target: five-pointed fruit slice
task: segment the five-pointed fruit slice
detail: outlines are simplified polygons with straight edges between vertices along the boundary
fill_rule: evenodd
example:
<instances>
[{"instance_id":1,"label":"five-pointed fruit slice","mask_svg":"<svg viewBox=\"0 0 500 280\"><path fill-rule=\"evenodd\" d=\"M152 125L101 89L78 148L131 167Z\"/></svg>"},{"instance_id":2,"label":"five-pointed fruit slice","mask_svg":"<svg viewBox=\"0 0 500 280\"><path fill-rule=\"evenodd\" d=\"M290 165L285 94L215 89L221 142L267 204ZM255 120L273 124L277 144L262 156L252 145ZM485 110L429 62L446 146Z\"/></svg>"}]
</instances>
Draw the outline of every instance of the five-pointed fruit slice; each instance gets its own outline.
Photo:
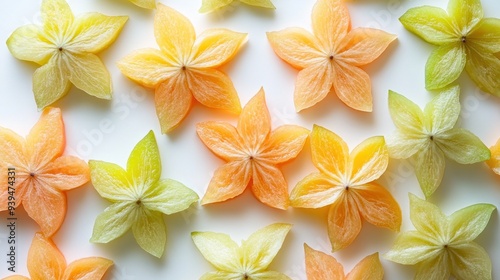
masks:
<instances>
[{"instance_id":1,"label":"five-pointed fruit slice","mask_svg":"<svg viewBox=\"0 0 500 280\"><path fill-rule=\"evenodd\" d=\"M124 16L107 16L97 13L89 13L75 18L67 3L63 0L43 0L41 10L43 25L39 26L31 24L21 27L14 31L7 41L7 45L13 56L21 60L32 61L42 66L35 71L33 78L33 91L38 108L44 108L60 99L69 91L71 83L81 90L93 96L104 99L112 99L112 88L110 75L100 58L94 54L102 51L114 42L128 18Z\"/></svg>"},{"instance_id":2,"label":"five-pointed fruit slice","mask_svg":"<svg viewBox=\"0 0 500 280\"><path fill-rule=\"evenodd\" d=\"M179 182L169 179L160 179L162 169L159 152L154 134L151 130L135 147L129 157L126 170L115 164L93 160L89 162L92 182L95 188L101 196L113 203L98 216L95 222L91 242L100 243L106 243L113 240L122 235L131 228L134 236L139 245L147 252L159 258L163 255L166 243L166 229L162 213L169 215L187 209L190 205L198 200L198 195Z\"/></svg>"},{"instance_id":3,"label":"five-pointed fruit slice","mask_svg":"<svg viewBox=\"0 0 500 280\"><path fill-rule=\"evenodd\" d=\"M156 0L129 0L129 1L138 6L144 8L148 9L152 9L156 8Z\"/></svg>"},{"instance_id":4,"label":"five-pointed fruit slice","mask_svg":"<svg viewBox=\"0 0 500 280\"><path fill-rule=\"evenodd\" d=\"M379 259L378 253L375 253L366 257L357 264L349 274L345 275L344 272L344 268L334 257L313 249L304 243L307 280L323 280L327 279L338 280L382 280L384 275L384 271Z\"/></svg>"},{"instance_id":5,"label":"five-pointed fruit slice","mask_svg":"<svg viewBox=\"0 0 500 280\"><path fill-rule=\"evenodd\" d=\"M455 81L465 69L471 78L478 86L483 91L500 96L500 60L494 54L500 52L500 19L494 18L483 18L483 11L480 0L450 0L448 4L448 13L440 8L429 6L418 7L408 10L400 19L403 25L410 31L430 43L438 46L431 54L426 64L425 75L426 88L430 90L444 88Z\"/></svg>"},{"instance_id":6,"label":"five-pointed fruit slice","mask_svg":"<svg viewBox=\"0 0 500 280\"><path fill-rule=\"evenodd\" d=\"M228 76L216 69L234 57L246 39L247 35L242 33L238 33L225 29L210 29L200 34L197 39L193 26L188 19L176 11L159 3L154 22L155 36L160 49L143 49L135 51L118 62L118 66L124 75L144 86L155 89L155 104L157 113L163 133L169 132L179 125L189 112L193 98L207 107L220 109L237 114L241 111L240 101L233 85Z\"/></svg>"},{"instance_id":7,"label":"five-pointed fruit slice","mask_svg":"<svg viewBox=\"0 0 500 280\"><path fill-rule=\"evenodd\" d=\"M224 7L231 5L236 0L203 0L201 8L199 10L200 13L209 13L217 10ZM272 2L271 0L239 0L239 2L244 3L248 5L264 8L272 9L276 9Z\"/></svg>"},{"instance_id":8,"label":"five-pointed fruit slice","mask_svg":"<svg viewBox=\"0 0 500 280\"><path fill-rule=\"evenodd\" d=\"M12 207L17 207L23 204L27 213L40 227L45 236L50 237L59 229L64 220L67 208L65 191L80 187L89 181L89 169L85 162L75 157L62 155L65 148L65 139L64 126L60 109L48 107L44 110L39 120L27 136L26 140L9 129L0 128L0 169L6 171L0 173L0 212ZM15 201L8 199L9 195L15 189Z\"/></svg>"},{"instance_id":9,"label":"five-pointed fruit slice","mask_svg":"<svg viewBox=\"0 0 500 280\"><path fill-rule=\"evenodd\" d=\"M226 234L210 232L193 232L191 235L196 246L207 261L209 261L218 271L205 273L200 279L208 280L227 279L241 279L264 280L274 279L275 280L290 280L289 277L281 273L267 270L273 259L281 248L285 238L292 226L291 224L276 223L265 227L255 232L239 246Z\"/></svg>"},{"instance_id":10,"label":"five-pointed fruit slice","mask_svg":"<svg viewBox=\"0 0 500 280\"><path fill-rule=\"evenodd\" d=\"M403 96L391 91L389 93L389 108L392 119L397 129L387 140L390 157L403 159L412 157L415 164L415 170L417 178L426 197L432 195L439 185L443 177L445 166L445 156L461 164L470 164L490 159L490 152L477 136L462 128L454 128L460 114L459 87L455 86L440 93L429 102L423 111L415 104Z\"/></svg>"},{"instance_id":11,"label":"five-pointed fruit slice","mask_svg":"<svg viewBox=\"0 0 500 280\"><path fill-rule=\"evenodd\" d=\"M482 279L491 279L491 261L486 251L481 246L473 241L485 228L495 207L490 204L476 204L457 211L450 216L445 216L437 206L410 194L410 218L416 230L401 233L396 240L391 250L385 254L385 258L398 263L408 265L417 265L416 280L447 280L452 275L457 279L469 280Z\"/></svg>"},{"instance_id":12,"label":"five-pointed fruit slice","mask_svg":"<svg viewBox=\"0 0 500 280\"><path fill-rule=\"evenodd\" d=\"M493 172L499 175L500 175L500 139L499 139L496 144L491 147L490 146L491 157L490 159L486 161L487 165L493 170Z\"/></svg>"},{"instance_id":13,"label":"five-pointed fruit slice","mask_svg":"<svg viewBox=\"0 0 500 280\"><path fill-rule=\"evenodd\" d=\"M282 173L277 165L295 158L302 149L308 135L308 129L293 125L284 125L271 132L270 116L266 105L264 92L262 88L248 103L243 110L236 128L227 123L211 121L197 124L197 131L198 135L205 145L215 154L227 162L216 170L205 195L202 200L202 204L225 201L241 194L252 180L252 190L257 199L263 203L276 208L285 209L289 206L288 193L288 185Z\"/></svg>"},{"instance_id":14,"label":"five-pointed fruit slice","mask_svg":"<svg viewBox=\"0 0 500 280\"><path fill-rule=\"evenodd\" d=\"M65 258L53 242L49 239L45 237L40 233L36 233L34 237L28 253L27 263L29 274L33 280L100 280L104 275L113 262L107 259L98 257L90 257L77 260L67 265ZM5 280L30 280L27 277L15 275L2 279Z\"/></svg>"},{"instance_id":15,"label":"five-pointed fruit slice","mask_svg":"<svg viewBox=\"0 0 500 280\"><path fill-rule=\"evenodd\" d=\"M267 37L277 55L292 66L300 70L296 82L294 95L295 109L299 111L311 107L325 98L328 93L333 89L342 102L351 108L362 111L372 111L372 102L371 83L368 74L359 67L370 63L380 56L388 46L397 37L383 31L370 28L356 28L351 30L350 17L346 4L341 0L318 0L314 7L312 14L313 34L301 28L290 28L275 32L268 32Z\"/></svg>"},{"instance_id":16,"label":"five-pointed fruit slice","mask_svg":"<svg viewBox=\"0 0 500 280\"><path fill-rule=\"evenodd\" d=\"M372 137L359 144L350 154L346 143L338 136L332 132L320 126L314 126L310 138L313 163L320 171L309 175L299 182L290 195L292 207L315 208L330 206L328 217L328 232L332 245L333 251L343 249L353 242L361 230L363 219L379 227L383 227L395 231L399 230L401 223L401 212L399 206L390 193L382 186L374 182L385 172L388 164L389 158L383 137Z\"/></svg>"}]
</instances>

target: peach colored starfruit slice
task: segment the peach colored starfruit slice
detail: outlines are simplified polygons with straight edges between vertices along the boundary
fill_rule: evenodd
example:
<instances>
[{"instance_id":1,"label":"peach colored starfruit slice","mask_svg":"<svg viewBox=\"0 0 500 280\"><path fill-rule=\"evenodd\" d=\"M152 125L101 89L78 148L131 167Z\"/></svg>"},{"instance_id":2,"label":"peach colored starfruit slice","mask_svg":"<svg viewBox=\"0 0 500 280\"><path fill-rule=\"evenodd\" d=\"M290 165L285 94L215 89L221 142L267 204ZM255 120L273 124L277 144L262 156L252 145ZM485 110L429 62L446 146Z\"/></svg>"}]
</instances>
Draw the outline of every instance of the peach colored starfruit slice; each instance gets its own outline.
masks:
<instances>
[{"instance_id":1,"label":"peach colored starfruit slice","mask_svg":"<svg viewBox=\"0 0 500 280\"><path fill-rule=\"evenodd\" d=\"M5 211L12 207L19 207L22 203L27 213L40 227L45 236L49 237L58 231L64 220L67 209L67 201L65 192L86 184L89 180L89 169L85 162L73 156L62 155L65 149L65 137L64 126L60 109L48 107L43 112L39 120L25 139L9 129L0 127L0 174L0 182L4 182L0 187L0 211ZM15 200L9 200L11 193ZM10 168L14 173L8 174Z\"/></svg>"},{"instance_id":2,"label":"peach colored starfruit slice","mask_svg":"<svg viewBox=\"0 0 500 280\"><path fill-rule=\"evenodd\" d=\"M232 59L246 40L247 34L234 32L226 29L209 29L202 33L196 38L195 31L190 21L180 13L169 7L159 4L154 21L155 38L161 49L140 49L130 54L118 62L118 67L124 75L143 86L155 89L155 106L163 134L169 132L179 125L189 112L193 98L207 107L223 110L237 114L241 111L240 101L232 82L228 76L222 72L218 68Z\"/></svg>"},{"instance_id":3,"label":"peach colored starfruit slice","mask_svg":"<svg viewBox=\"0 0 500 280\"><path fill-rule=\"evenodd\" d=\"M401 23L410 31L429 43L437 46L428 59L425 70L425 80L426 88L430 90L441 89L451 84L458 79L464 69L480 89L493 95L500 96L500 60L494 55L500 52L500 18L483 18L483 9L480 0L449 0L447 11L437 7L426 6L411 8L400 18Z\"/></svg>"},{"instance_id":4,"label":"peach colored starfruit slice","mask_svg":"<svg viewBox=\"0 0 500 280\"><path fill-rule=\"evenodd\" d=\"M468 130L454 127L460 114L459 87L455 86L441 92L429 102L423 111L414 103L403 96L392 91L389 92L389 110L393 121L396 127L396 132L386 138L389 151L391 157L401 159L412 158L415 163L415 172L421 188L426 197L432 195L440 184L444 174L445 166L445 158L449 158L461 164L472 164L490 159L490 152L480 139Z\"/></svg>"},{"instance_id":5,"label":"peach colored starfruit slice","mask_svg":"<svg viewBox=\"0 0 500 280\"><path fill-rule=\"evenodd\" d=\"M479 234L484 231L490 219L492 212L497 208L490 204L475 204L457 211L448 217L435 205L410 194L410 218L416 230L404 232L399 235L390 251L383 256L394 262L406 265L417 265L417 270L414 280L448 280L452 274L456 279L492 279L492 268L491 261L486 250L474 241Z\"/></svg>"},{"instance_id":6,"label":"peach colored starfruit slice","mask_svg":"<svg viewBox=\"0 0 500 280\"><path fill-rule=\"evenodd\" d=\"M162 167L158 148L154 133L150 131L134 148L128 160L126 170L115 164L101 161L91 160L89 163L91 171L91 179L95 188L102 197L113 203L100 214L95 221L91 242L100 243L107 243L119 237L131 229L138 244L147 252L156 257L160 258L164 253L166 242L166 229L162 214L168 215L183 211L199 199L197 194L179 182L171 179L160 179Z\"/></svg>"},{"instance_id":7,"label":"peach colored starfruit slice","mask_svg":"<svg viewBox=\"0 0 500 280\"><path fill-rule=\"evenodd\" d=\"M307 280L323 280L327 279L342 280L382 280L384 275L384 270L380 261L378 253L375 253L366 257L362 260L353 268L351 272L345 275L343 267L334 257L313 249L306 244L304 244Z\"/></svg>"},{"instance_id":8,"label":"peach colored starfruit slice","mask_svg":"<svg viewBox=\"0 0 500 280\"><path fill-rule=\"evenodd\" d=\"M500 139L499 139L496 144L491 147L490 146L491 157L490 159L486 161L487 165L491 168L493 172L499 175L500 175Z\"/></svg>"},{"instance_id":9,"label":"peach colored starfruit slice","mask_svg":"<svg viewBox=\"0 0 500 280\"><path fill-rule=\"evenodd\" d=\"M28 269L31 279L36 280L98 280L102 279L109 267L113 265L113 261L99 257L90 257L77 260L67 265L65 258L53 242L49 239L45 237L40 233L36 233L34 237L30 248L28 252L27 263ZM23 276L15 275L2 279L5 280L29 280L29 278Z\"/></svg>"},{"instance_id":10,"label":"peach colored starfruit slice","mask_svg":"<svg viewBox=\"0 0 500 280\"><path fill-rule=\"evenodd\" d=\"M34 62L42 66L35 71L33 78L33 91L38 108L44 108L60 99L69 91L71 84L92 96L103 99L112 99L112 87L110 74L105 66L96 54L111 45L116 39L128 18L124 16L108 16L98 13L88 13L76 18L67 3L63 0L43 0L41 10L42 26L32 24L23 26L15 30L7 41L7 45L12 55L19 59Z\"/></svg>"},{"instance_id":11,"label":"peach colored starfruit slice","mask_svg":"<svg viewBox=\"0 0 500 280\"><path fill-rule=\"evenodd\" d=\"M375 182L386 170L389 158L384 138L380 136L367 139L357 146L350 154L347 145L339 136L325 128L315 125L310 137L311 150L313 163L319 171L307 176L296 185L290 196L291 206L305 208L318 208L329 206L328 221L328 233L332 246L332 250L336 251L344 248L351 244L357 237L362 227L362 218L376 226L398 231L401 224L401 211L398 204L389 192L382 186Z\"/></svg>"},{"instance_id":12,"label":"peach colored starfruit slice","mask_svg":"<svg viewBox=\"0 0 500 280\"><path fill-rule=\"evenodd\" d=\"M500 175L500 139L499 139L496 144L490 147L491 157L490 159L486 161L486 163L496 174Z\"/></svg>"},{"instance_id":13,"label":"peach colored starfruit slice","mask_svg":"<svg viewBox=\"0 0 500 280\"><path fill-rule=\"evenodd\" d=\"M318 0L313 8L312 17L313 34L301 28L289 28L279 31L267 33L268 40L276 53L281 59L299 70L295 85L294 100L296 110L299 111L311 107L325 98L328 93L333 89L341 101L351 108L362 111L372 112L372 98L370 77L360 66L367 65L380 56L396 36L377 29L367 28L356 28L351 30L350 15L346 5L342 0Z\"/></svg>"},{"instance_id":14,"label":"peach colored starfruit slice","mask_svg":"<svg viewBox=\"0 0 500 280\"><path fill-rule=\"evenodd\" d=\"M203 0L201 8L199 10L200 13L209 13L217 10L224 7L231 5L236 0ZM271 0L239 0L239 2L244 3L248 5L258 7L271 9L275 9L275 6L273 4Z\"/></svg>"},{"instance_id":15,"label":"peach colored starfruit slice","mask_svg":"<svg viewBox=\"0 0 500 280\"><path fill-rule=\"evenodd\" d=\"M286 237L293 225L281 223L276 223L265 227L255 232L246 240L244 240L240 246L227 235L222 233L208 232L193 232L191 235L196 246L206 260L212 264L218 271L205 273L200 279L212 280L221 279L225 279L280 280L290 280L290 278L283 273L267 270L269 266L281 248Z\"/></svg>"},{"instance_id":16,"label":"peach colored starfruit slice","mask_svg":"<svg viewBox=\"0 0 500 280\"><path fill-rule=\"evenodd\" d=\"M289 206L288 191L288 185L278 165L295 158L302 149L308 135L307 129L294 125L284 125L271 132L271 123L263 89L261 89L248 103L244 108L241 114L236 128L227 123L211 121L197 124L197 131L198 135L205 145L215 154L227 162L216 170L214 175L202 200L202 204L221 202L235 197L243 193L251 181L253 194L263 203L274 208L285 209Z\"/></svg>"}]
</instances>

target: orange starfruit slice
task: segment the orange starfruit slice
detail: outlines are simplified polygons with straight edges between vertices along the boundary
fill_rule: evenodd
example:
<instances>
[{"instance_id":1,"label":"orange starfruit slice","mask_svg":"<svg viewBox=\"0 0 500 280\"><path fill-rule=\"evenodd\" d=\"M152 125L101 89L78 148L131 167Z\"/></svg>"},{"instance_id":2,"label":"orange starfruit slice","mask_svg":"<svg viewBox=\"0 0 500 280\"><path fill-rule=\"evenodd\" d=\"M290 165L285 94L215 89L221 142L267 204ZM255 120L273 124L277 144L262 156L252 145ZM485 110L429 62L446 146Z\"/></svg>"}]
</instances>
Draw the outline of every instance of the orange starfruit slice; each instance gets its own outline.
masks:
<instances>
[{"instance_id":1,"label":"orange starfruit slice","mask_svg":"<svg viewBox=\"0 0 500 280\"><path fill-rule=\"evenodd\" d=\"M47 279L54 280L98 280L102 279L109 267L113 265L113 261L99 257L90 257L77 260L67 265L65 258L53 242L49 239L45 237L40 233L36 233L34 237L28 253L27 265L31 279L36 280L43 280ZM29 278L23 276L13 275L1 280L29 280Z\"/></svg>"},{"instance_id":2,"label":"orange starfruit slice","mask_svg":"<svg viewBox=\"0 0 500 280\"><path fill-rule=\"evenodd\" d=\"M500 175L500 139L498 140L497 140L496 144L491 147L490 148L491 158L485 162L491 168L493 172L499 175Z\"/></svg>"},{"instance_id":3,"label":"orange starfruit slice","mask_svg":"<svg viewBox=\"0 0 500 280\"><path fill-rule=\"evenodd\" d=\"M302 149L308 135L308 130L297 125L284 125L271 132L270 117L265 100L265 92L261 89L248 103L244 108L241 114L236 128L227 123L211 121L197 124L197 131L198 135L205 145L215 154L227 162L217 169L201 202L205 204L220 202L233 198L241 194L252 181L252 191L259 201L274 208L285 209L289 206L288 191L288 185L278 165L295 158Z\"/></svg>"},{"instance_id":4,"label":"orange starfruit slice","mask_svg":"<svg viewBox=\"0 0 500 280\"><path fill-rule=\"evenodd\" d=\"M385 171L389 161L389 157L384 138L380 136L367 139L357 146L350 154L346 143L337 135L325 128L315 125L310 137L311 143L312 160L319 172L312 173L299 182L293 190L290 197L292 207L313 208L330 207L328 218L328 233L334 251L342 249L351 244L357 237L362 227L362 218L376 226L398 231L402 221L401 212L398 204L389 192L382 186L375 182Z\"/></svg>"},{"instance_id":5,"label":"orange starfruit slice","mask_svg":"<svg viewBox=\"0 0 500 280\"><path fill-rule=\"evenodd\" d=\"M64 126L60 109L48 107L43 112L39 120L25 139L8 129L0 127L0 177L0 182L5 182L0 187L0 211L5 211L12 207L19 207L22 203L27 213L40 227L45 236L50 237L60 228L66 215L67 207L66 191L79 187L87 183L90 179L89 168L85 162L73 156L63 155L65 147L65 137ZM9 200L9 196L15 198Z\"/></svg>"},{"instance_id":6,"label":"orange starfruit slice","mask_svg":"<svg viewBox=\"0 0 500 280\"><path fill-rule=\"evenodd\" d=\"M307 280L323 280L327 279L344 280L382 280L384 275L384 270L380 261L378 253L375 253L366 257L362 260L353 268L351 272L345 275L343 267L334 257L313 249L306 244L304 244L305 254L306 270Z\"/></svg>"},{"instance_id":7,"label":"orange starfruit slice","mask_svg":"<svg viewBox=\"0 0 500 280\"><path fill-rule=\"evenodd\" d=\"M193 26L187 18L170 7L159 4L154 21L155 38L161 49L141 49L133 52L118 62L118 66L122 73L132 80L146 87L155 89L155 104L157 114L163 134L169 132L176 128L187 115L191 107L193 98L205 106L237 114L241 112L241 105L236 91L230 78L222 72L218 68L232 59L246 40L247 34L234 32L226 29L209 29L197 36Z\"/></svg>"},{"instance_id":8,"label":"orange starfruit slice","mask_svg":"<svg viewBox=\"0 0 500 280\"><path fill-rule=\"evenodd\" d=\"M296 80L294 96L295 108L299 111L311 107L325 98L328 93L333 89L341 101L353 109L370 112L372 111L372 98L370 76L359 67L369 64L381 55L396 36L377 29L369 28L356 28L351 30L350 14L345 3L341 0L318 0L313 8L312 15L313 34L301 28L289 28L279 31L267 33L268 40L278 56L283 60L300 71Z\"/></svg>"}]
</instances>

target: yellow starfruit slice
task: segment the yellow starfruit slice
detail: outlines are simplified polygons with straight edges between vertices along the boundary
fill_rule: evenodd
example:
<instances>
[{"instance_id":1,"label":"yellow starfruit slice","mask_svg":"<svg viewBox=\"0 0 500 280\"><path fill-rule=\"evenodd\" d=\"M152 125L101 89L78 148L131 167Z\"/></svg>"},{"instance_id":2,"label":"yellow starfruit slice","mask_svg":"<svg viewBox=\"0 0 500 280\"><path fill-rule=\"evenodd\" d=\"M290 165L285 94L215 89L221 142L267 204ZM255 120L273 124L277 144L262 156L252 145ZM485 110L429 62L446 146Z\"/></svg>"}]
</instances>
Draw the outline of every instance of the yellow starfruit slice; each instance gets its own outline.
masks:
<instances>
[{"instance_id":1,"label":"yellow starfruit slice","mask_svg":"<svg viewBox=\"0 0 500 280\"><path fill-rule=\"evenodd\" d=\"M269 266L281 248L286 237L292 226L291 224L277 223L265 227L255 232L239 246L227 235L222 233L208 232L193 232L191 235L196 246L206 260L212 264L218 271L205 273L200 279L210 280L225 279L241 279L264 280L272 279L277 280L290 280L290 278L283 273L267 270Z\"/></svg>"},{"instance_id":2,"label":"yellow starfruit slice","mask_svg":"<svg viewBox=\"0 0 500 280\"><path fill-rule=\"evenodd\" d=\"M179 182L169 179L160 179L161 171L161 161L154 133L151 131L136 145L129 157L126 170L116 164L93 160L89 162L92 184L101 196L113 203L98 216L95 222L91 242L100 243L107 243L117 238L131 229L139 246L152 255L159 258L163 255L166 244L166 229L162 214L168 215L182 211L198 200L197 194Z\"/></svg>"},{"instance_id":3,"label":"yellow starfruit slice","mask_svg":"<svg viewBox=\"0 0 500 280\"><path fill-rule=\"evenodd\" d=\"M156 0L129 0L129 1L138 6L144 8L148 9L152 9L156 8Z\"/></svg>"},{"instance_id":4,"label":"yellow starfruit slice","mask_svg":"<svg viewBox=\"0 0 500 280\"><path fill-rule=\"evenodd\" d=\"M500 18L484 18L482 6L480 0L449 0L447 11L440 8L429 6L410 8L400 19L401 23L410 31L426 41L437 46L427 61L425 71L425 80L426 88L430 90L442 89L456 81L464 69L480 89L493 95L500 96L500 59L494 55L500 52Z\"/></svg>"},{"instance_id":5,"label":"yellow starfruit slice","mask_svg":"<svg viewBox=\"0 0 500 280\"><path fill-rule=\"evenodd\" d=\"M110 46L115 41L128 18L124 16L108 16L98 13L88 13L76 18L65 0L43 0L41 8L42 26L32 24L23 26L15 30L7 41L7 45L12 55L19 59L34 62L40 65L33 75L33 90L37 107L44 108L54 103L65 95L69 91L71 84L92 96L103 99L112 99L112 86L110 74L104 64L96 54Z\"/></svg>"},{"instance_id":6,"label":"yellow starfruit slice","mask_svg":"<svg viewBox=\"0 0 500 280\"><path fill-rule=\"evenodd\" d=\"M209 13L230 5L234 3L234 2L238 0L203 0L201 8L199 10L200 13ZM248 5L258 7L270 9L275 9L275 7L272 2L271 0L239 0L240 1L238 2L244 3Z\"/></svg>"},{"instance_id":7,"label":"yellow starfruit slice","mask_svg":"<svg viewBox=\"0 0 500 280\"><path fill-rule=\"evenodd\" d=\"M432 195L440 184L444 174L445 166L445 158L451 159L461 164L472 164L490 159L490 151L479 138L469 131L455 126L460 113L459 93L460 87L456 86L442 91L428 103L423 111L415 104L403 96L392 91L389 92L389 112L397 130L387 138L388 149L391 157L401 159L412 158L415 163L415 172L421 188L426 197Z\"/></svg>"},{"instance_id":8,"label":"yellow starfruit slice","mask_svg":"<svg viewBox=\"0 0 500 280\"><path fill-rule=\"evenodd\" d=\"M490 204L475 204L459 210L448 217L435 205L410 194L410 218L416 230L404 232L399 235L390 251L383 256L394 262L406 265L417 265L417 270L414 280L448 280L452 274L456 279L492 279L492 266L491 261L486 250L474 241L479 234L484 231L490 219L492 212L497 208Z\"/></svg>"}]
</instances>

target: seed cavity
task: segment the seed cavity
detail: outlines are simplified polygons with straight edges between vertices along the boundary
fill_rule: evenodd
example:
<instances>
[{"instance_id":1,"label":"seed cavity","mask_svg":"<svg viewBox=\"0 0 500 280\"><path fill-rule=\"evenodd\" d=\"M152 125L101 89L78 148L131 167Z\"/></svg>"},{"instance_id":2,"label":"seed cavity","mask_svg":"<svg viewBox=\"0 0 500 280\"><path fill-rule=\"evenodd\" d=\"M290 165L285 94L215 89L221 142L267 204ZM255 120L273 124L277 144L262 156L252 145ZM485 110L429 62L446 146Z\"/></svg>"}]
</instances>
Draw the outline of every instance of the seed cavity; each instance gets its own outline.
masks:
<instances>
[{"instance_id":1,"label":"seed cavity","mask_svg":"<svg viewBox=\"0 0 500 280\"><path fill-rule=\"evenodd\" d=\"M467 39L466 41L466 36L462 36L461 39L462 42L465 43L466 43Z\"/></svg>"}]
</instances>

